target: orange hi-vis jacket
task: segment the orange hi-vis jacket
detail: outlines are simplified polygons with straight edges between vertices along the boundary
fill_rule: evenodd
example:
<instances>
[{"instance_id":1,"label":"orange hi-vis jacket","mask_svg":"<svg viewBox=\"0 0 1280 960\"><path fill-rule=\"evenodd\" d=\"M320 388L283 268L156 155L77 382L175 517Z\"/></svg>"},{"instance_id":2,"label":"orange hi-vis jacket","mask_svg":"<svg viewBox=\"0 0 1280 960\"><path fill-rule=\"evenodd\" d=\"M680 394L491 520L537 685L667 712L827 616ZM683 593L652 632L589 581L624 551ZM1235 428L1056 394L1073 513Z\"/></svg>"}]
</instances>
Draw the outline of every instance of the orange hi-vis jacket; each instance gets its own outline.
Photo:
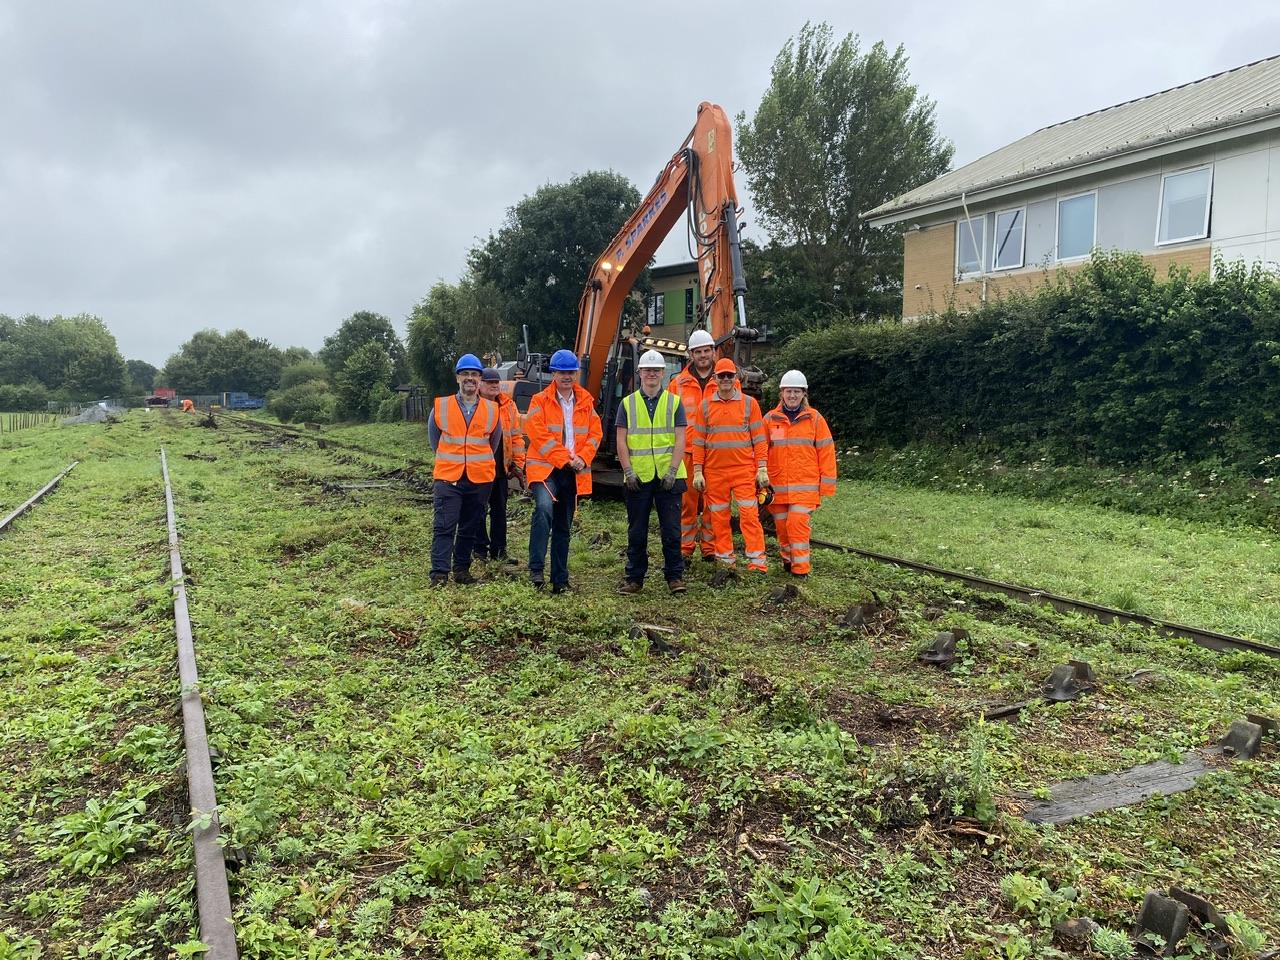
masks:
<instances>
[{"instance_id":1,"label":"orange hi-vis jacket","mask_svg":"<svg viewBox=\"0 0 1280 960\"><path fill-rule=\"evenodd\" d=\"M780 404L765 416L764 421L769 444L768 470L776 504L796 504L814 507L820 506L821 498L834 495L837 472L834 442L826 419L811 407L803 408L792 423Z\"/></svg>"},{"instance_id":2,"label":"orange hi-vis jacket","mask_svg":"<svg viewBox=\"0 0 1280 960\"><path fill-rule=\"evenodd\" d=\"M455 393L447 397L436 397L434 407L435 426L440 430L439 443L435 453L433 479L456 483L465 473L468 480L478 484L494 482L496 475L496 466L493 453L491 437L500 424L497 403L480 397L469 424Z\"/></svg>"},{"instance_id":3,"label":"orange hi-vis jacket","mask_svg":"<svg viewBox=\"0 0 1280 960\"><path fill-rule=\"evenodd\" d=\"M513 468L525 469L526 453L525 439L519 411L515 402L509 395L500 393L495 401L499 409L499 420L503 433L504 466L507 473L511 472Z\"/></svg>"},{"instance_id":4,"label":"orange hi-vis jacket","mask_svg":"<svg viewBox=\"0 0 1280 960\"><path fill-rule=\"evenodd\" d=\"M718 392L702 402L694 428L693 461L695 466L702 466L705 474L745 470L751 473L768 462L768 446L760 408L756 400L736 390L729 400L721 399Z\"/></svg>"},{"instance_id":5,"label":"orange hi-vis jacket","mask_svg":"<svg viewBox=\"0 0 1280 960\"><path fill-rule=\"evenodd\" d=\"M526 479L529 484L545 481L553 470L567 466L572 456L563 441L565 428L562 410L554 382L532 398L524 419L524 427L528 442L526 461ZM592 489L591 465L603 435L602 425L591 394L581 386L574 384L575 400L572 428L576 454L588 467L575 477L578 495L588 495Z\"/></svg>"},{"instance_id":6,"label":"orange hi-vis jacket","mask_svg":"<svg viewBox=\"0 0 1280 960\"><path fill-rule=\"evenodd\" d=\"M670 380L668 390L681 398L689 428L692 429L700 412L702 403L717 393L717 381L712 374L705 385L700 384L691 363ZM686 449L686 457L692 457L692 447ZM741 389L740 382L735 379L735 389Z\"/></svg>"}]
</instances>

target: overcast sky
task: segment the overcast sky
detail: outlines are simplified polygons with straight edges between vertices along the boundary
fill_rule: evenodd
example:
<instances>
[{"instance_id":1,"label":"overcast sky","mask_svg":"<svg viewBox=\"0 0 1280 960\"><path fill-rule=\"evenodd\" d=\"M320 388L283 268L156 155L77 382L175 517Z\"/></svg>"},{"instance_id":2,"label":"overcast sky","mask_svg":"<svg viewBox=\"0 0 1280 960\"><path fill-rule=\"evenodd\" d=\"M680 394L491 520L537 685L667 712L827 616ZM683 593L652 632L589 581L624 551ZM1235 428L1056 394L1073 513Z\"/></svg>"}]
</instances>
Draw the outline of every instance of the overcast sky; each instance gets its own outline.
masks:
<instances>
[{"instance_id":1,"label":"overcast sky","mask_svg":"<svg viewBox=\"0 0 1280 960\"><path fill-rule=\"evenodd\" d=\"M593 169L613 168L645 191L691 125L700 100L718 101L731 114L755 111L779 48L808 19L829 22L836 31L907 46L913 80L936 102L940 131L955 143L957 166L1045 125L1280 52L1280 7L1271 0L1247 0L1215 6L1187 2L966 3L737 0L732 3L407 2L368 0L298 3L0 0L0 314L99 314L116 335L124 356L159 364L197 329L242 327L277 344L317 347L345 316L364 308L388 315L398 327L436 280L457 281L468 248L499 225L505 210L541 185ZM680 259L681 244L667 244L659 262Z\"/></svg>"}]
</instances>

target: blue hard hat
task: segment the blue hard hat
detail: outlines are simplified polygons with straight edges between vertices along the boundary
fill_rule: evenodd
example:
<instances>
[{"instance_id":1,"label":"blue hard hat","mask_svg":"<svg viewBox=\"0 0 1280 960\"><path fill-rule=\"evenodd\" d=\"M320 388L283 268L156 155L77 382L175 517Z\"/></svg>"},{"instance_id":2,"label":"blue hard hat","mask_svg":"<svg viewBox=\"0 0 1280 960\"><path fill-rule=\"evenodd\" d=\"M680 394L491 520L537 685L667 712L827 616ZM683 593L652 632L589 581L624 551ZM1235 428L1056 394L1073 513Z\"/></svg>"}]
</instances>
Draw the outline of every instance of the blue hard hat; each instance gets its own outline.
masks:
<instances>
[{"instance_id":1,"label":"blue hard hat","mask_svg":"<svg viewBox=\"0 0 1280 960\"><path fill-rule=\"evenodd\" d=\"M553 372L577 371L580 369L578 360L576 356L572 351L565 349L561 349L556 351L551 357L549 365L549 369Z\"/></svg>"},{"instance_id":2,"label":"blue hard hat","mask_svg":"<svg viewBox=\"0 0 1280 960\"><path fill-rule=\"evenodd\" d=\"M461 356L458 360L455 366L455 373L461 372L465 370L473 370L479 372L483 371L483 366L479 359L473 354L468 353Z\"/></svg>"}]
</instances>

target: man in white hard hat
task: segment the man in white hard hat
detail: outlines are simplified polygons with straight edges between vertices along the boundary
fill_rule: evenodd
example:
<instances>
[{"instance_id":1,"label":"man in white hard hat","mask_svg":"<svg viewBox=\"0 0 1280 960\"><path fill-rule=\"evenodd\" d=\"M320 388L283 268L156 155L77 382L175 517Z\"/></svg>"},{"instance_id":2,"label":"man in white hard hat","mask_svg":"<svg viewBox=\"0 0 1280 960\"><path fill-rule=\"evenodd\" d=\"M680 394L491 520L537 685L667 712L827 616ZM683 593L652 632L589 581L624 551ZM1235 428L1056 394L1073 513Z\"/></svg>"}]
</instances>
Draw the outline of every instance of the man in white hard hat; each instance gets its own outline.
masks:
<instances>
[{"instance_id":1,"label":"man in white hard hat","mask_svg":"<svg viewBox=\"0 0 1280 960\"><path fill-rule=\"evenodd\" d=\"M706 330L695 330L688 340L690 363L670 382L669 391L680 397L691 431L695 424L704 400L710 399L717 391L714 369L716 358L715 341ZM689 485L683 499L681 521L681 547L686 563L691 560L699 546L704 561L714 562L714 544L710 521L706 513L703 494ZM693 470L692 449L687 446L685 454L685 472L691 478ZM735 387L741 386L735 380Z\"/></svg>"},{"instance_id":2,"label":"man in white hard hat","mask_svg":"<svg viewBox=\"0 0 1280 960\"><path fill-rule=\"evenodd\" d=\"M623 399L618 408L616 422L618 458L623 469L628 523L628 543L626 571L618 590L622 595L641 592L648 567L647 545L650 515L656 506L664 561L664 577L672 594L686 592L683 576L685 562L681 549L681 506L688 476L684 458L687 429L686 415L680 396L662 388L666 362L661 354L651 349L641 356L637 368L640 388Z\"/></svg>"}]
</instances>

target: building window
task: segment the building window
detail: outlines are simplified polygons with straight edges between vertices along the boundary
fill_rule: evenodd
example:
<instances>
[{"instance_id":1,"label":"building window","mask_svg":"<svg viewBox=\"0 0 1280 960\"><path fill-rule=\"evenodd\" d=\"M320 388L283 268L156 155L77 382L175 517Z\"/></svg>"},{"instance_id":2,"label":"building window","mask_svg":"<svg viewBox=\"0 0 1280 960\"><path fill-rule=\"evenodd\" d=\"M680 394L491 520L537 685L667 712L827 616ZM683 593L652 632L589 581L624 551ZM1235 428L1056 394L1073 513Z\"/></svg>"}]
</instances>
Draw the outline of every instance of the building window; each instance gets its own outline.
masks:
<instances>
[{"instance_id":1,"label":"building window","mask_svg":"<svg viewBox=\"0 0 1280 960\"><path fill-rule=\"evenodd\" d=\"M1089 193L1058 200L1057 243L1057 257L1058 261L1085 257L1089 255L1096 243L1096 192Z\"/></svg>"},{"instance_id":2,"label":"building window","mask_svg":"<svg viewBox=\"0 0 1280 960\"><path fill-rule=\"evenodd\" d=\"M684 290L684 323L686 327L692 327L695 321L695 304L694 289L689 287Z\"/></svg>"},{"instance_id":3,"label":"building window","mask_svg":"<svg viewBox=\"0 0 1280 960\"><path fill-rule=\"evenodd\" d=\"M957 224L956 274L961 277L981 272L985 251L985 216L966 219L960 219Z\"/></svg>"},{"instance_id":4,"label":"building window","mask_svg":"<svg viewBox=\"0 0 1280 960\"><path fill-rule=\"evenodd\" d=\"M992 266L994 270L1022 268L1024 255L1025 221L1026 215L1024 207L1018 209L998 212L995 217L995 230L993 239Z\"/></svg>"},{"instance_id":5,"label":"building window","mask_svg":"<svg viewBox=\"0 0 1280 960\"><path fill-rule=\"evenodd\" d=\"M664 293L656 293L651 295L648 305L646 322L650 326L664 325L665 321L665 316Z\"/></svg>"},{"instance_id":6,"label":"building window","mask_svg":"<svg viewBox=\"0 0 1280 960\"><path fill-rule=\"evenodd\" d=\"M1212 166L1206 166L1201 168L1165 175L1162 180L1157 244L1165 244L1208 237L1212 180Z\"/></svg>"}]
</instances>

